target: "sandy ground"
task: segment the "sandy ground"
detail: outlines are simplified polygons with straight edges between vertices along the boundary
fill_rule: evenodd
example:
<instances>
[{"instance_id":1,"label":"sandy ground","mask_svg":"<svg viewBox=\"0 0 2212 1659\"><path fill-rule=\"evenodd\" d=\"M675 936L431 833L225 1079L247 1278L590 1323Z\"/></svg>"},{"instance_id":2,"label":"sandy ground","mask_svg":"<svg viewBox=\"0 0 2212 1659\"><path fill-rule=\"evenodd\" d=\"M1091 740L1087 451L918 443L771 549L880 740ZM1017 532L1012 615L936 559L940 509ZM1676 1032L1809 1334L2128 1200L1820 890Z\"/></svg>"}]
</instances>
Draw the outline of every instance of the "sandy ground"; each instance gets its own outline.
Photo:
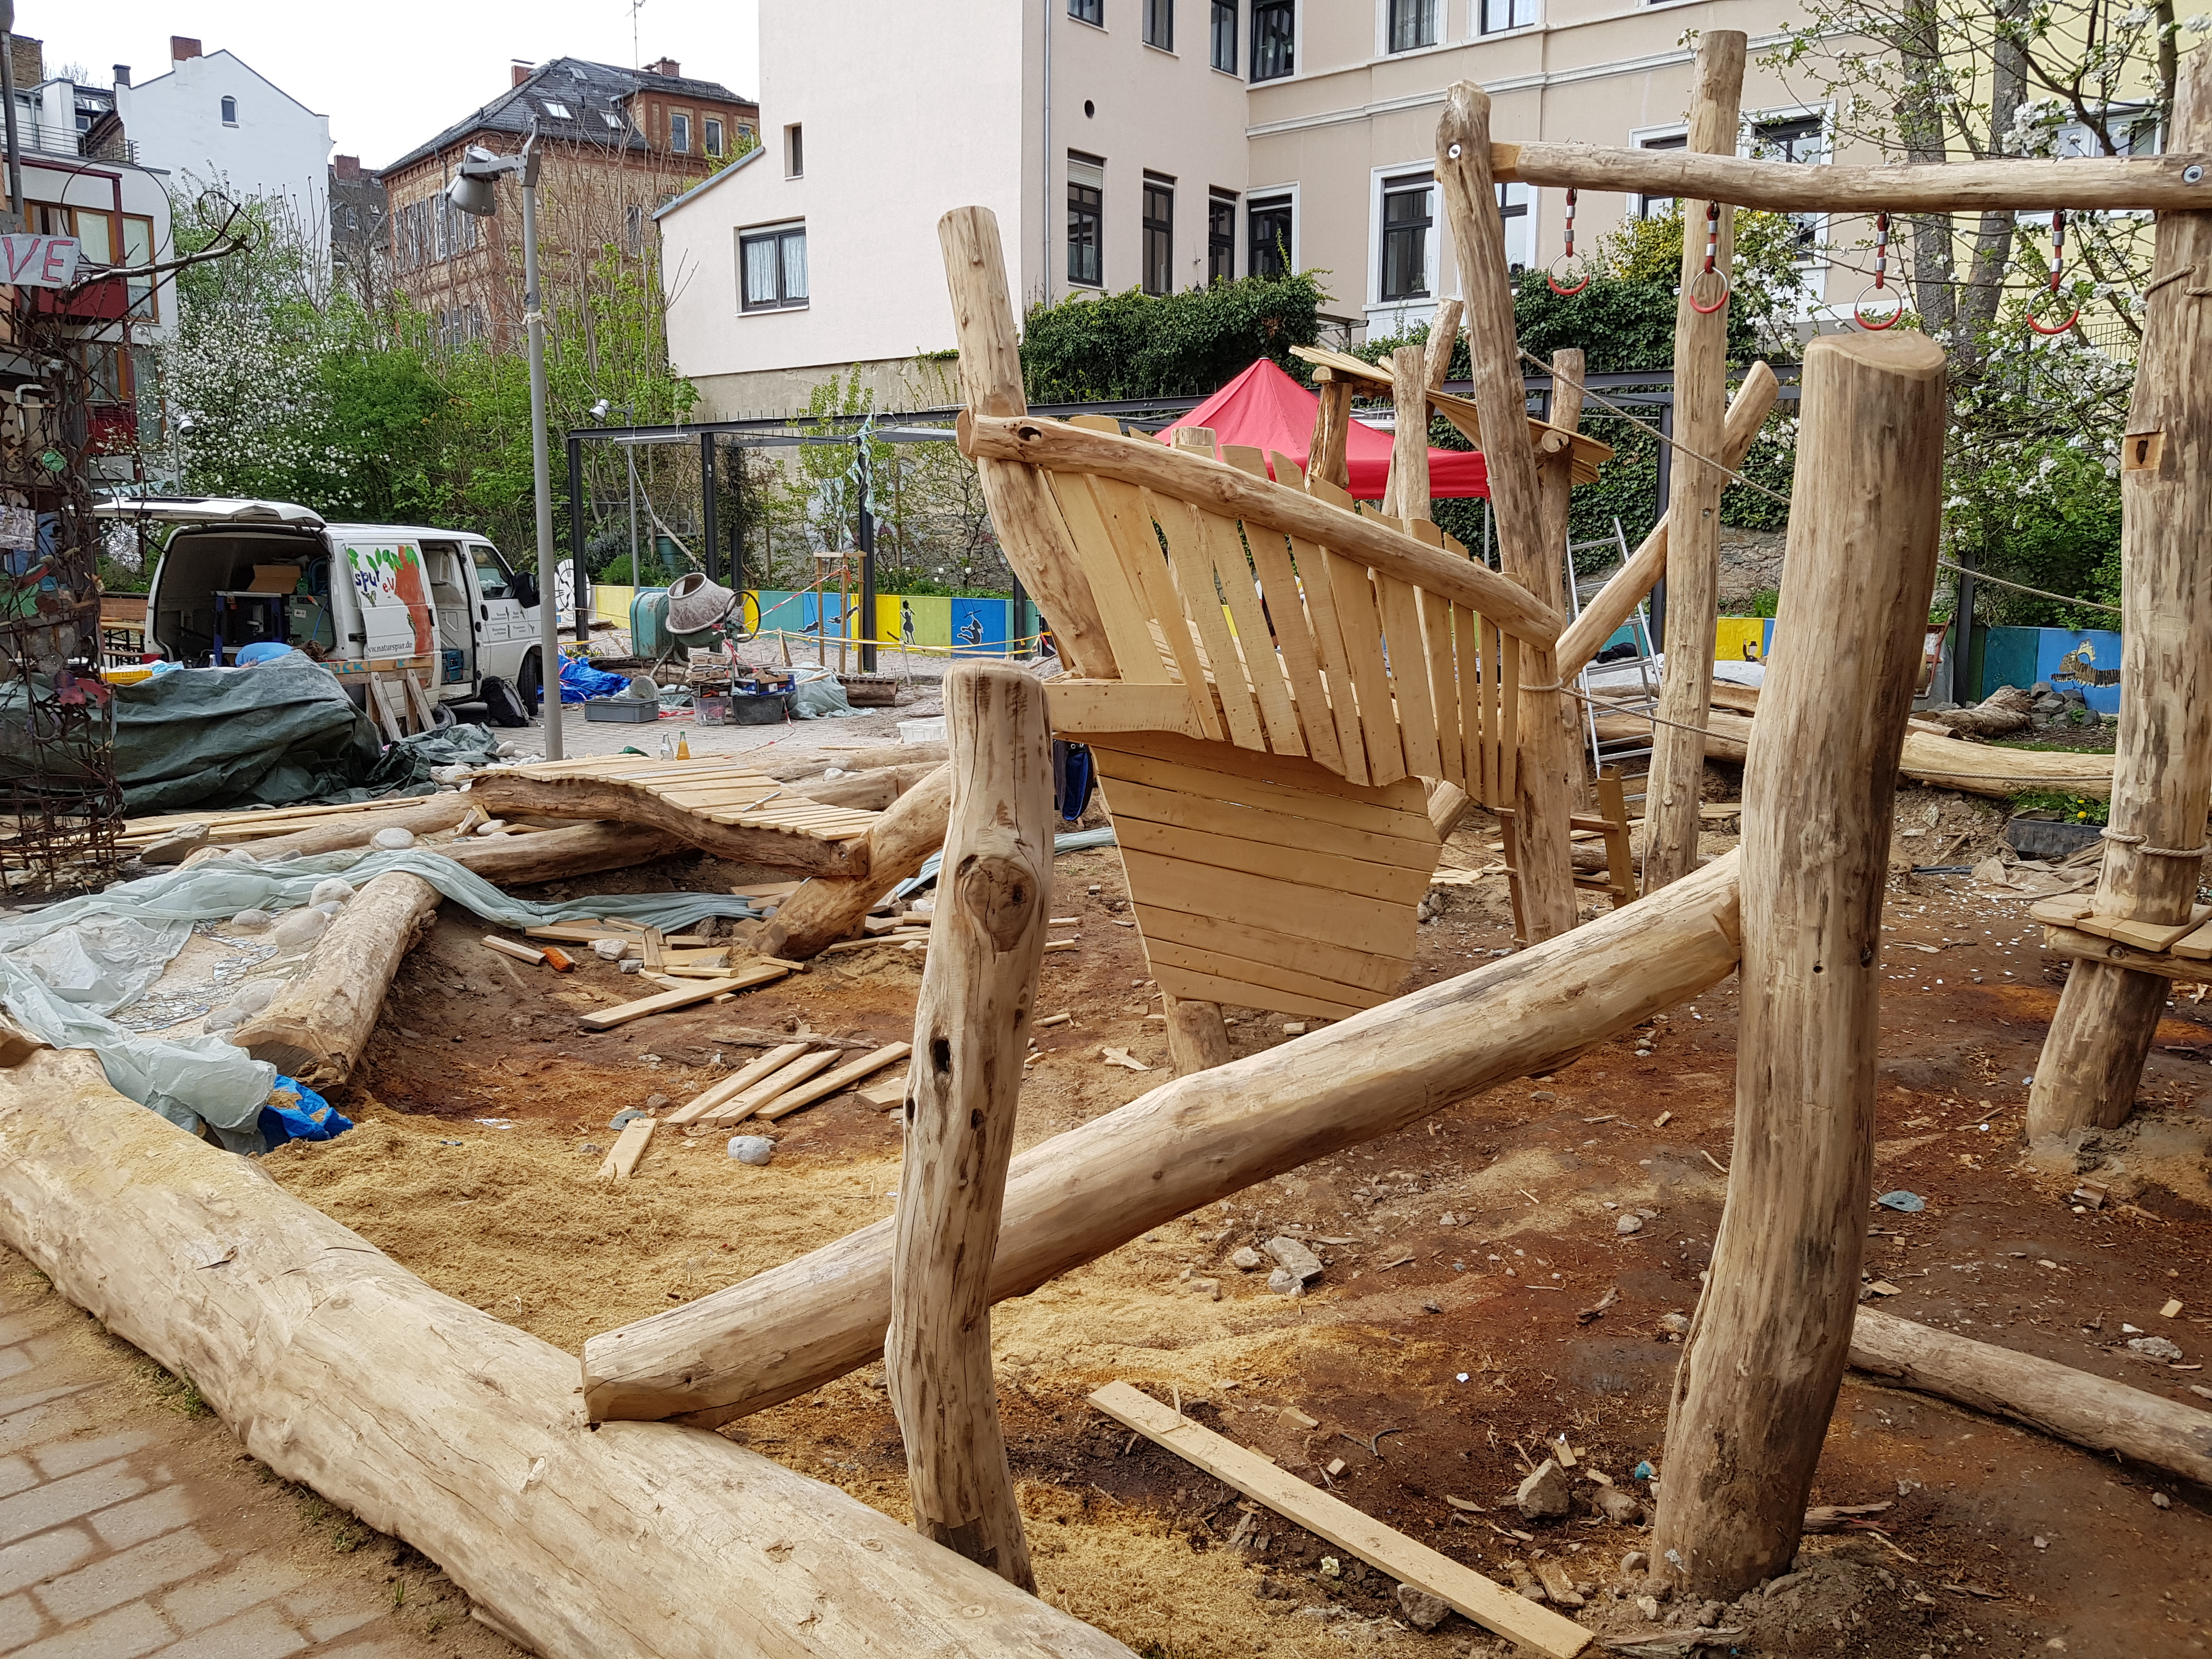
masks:
<instances>
[{"instance_id":1,"label":"sandy ground","mask_svg":"<svg viewBox=\"0 0 2212 1659\"><path fill-rule=\"evenodd\" d=\"M1424 1541L1508 1582L1548 1557L1590 1589L1584 1621L1607 1630L1643 1624L1620 1563L1649 1533L1598 1518L1585 1482L1570 1519L1531 1524L1513 1506L1514 1486L1558 1437L1626 1491L1640 1461L1660 1462L1675 1343L1663 1319L1692 1308L1719 1215L1732 1137L1735 988L1731 981L1549 1075L1518 1082L1183 1218L995 1312L994 1331L1007 1436L1045 1595L1152 1656L1483 1654L1504 1650L1457 1617L1424 1634L1401 1619L1392 1584L1274 1517L1091 1409L1086 1392L1115 1376L1134 1382ZM497 957L452 909L403 969L344 1108L361 1120L353 1134L272 1154L270 1172L445 1290L562 1346L739 1280L890 1213L898 1178L898 1121L846 1095L783 1120L770 1167L728 1160L720 1135L662 1137L624 1187L593 1182L613 1115L662 1096L680 1102L790 1027L887 1041L909 1035L920 964L898 952L848 953L736 1000L585 1035L575 1017L635 986L595 960L562 979ZM1939 791L1905 789L1897 804L1876 1185L1924 1196L1921 1212L1870 1212L1868 1267L1890 1311L2037 1353L2194 1405L2212 1328L2212 1021L2184 995L2160 1030L2137 1120L2059 1166L2026 1156L2021 1110L2063 969L2042 955L2026 896L1909 869L1986 857L1999 826L1994 806ZM1851 1380L1832 1419L1814 1502L1893 1504L1869 1530L1808 1538L1797 1579L1735 1608L1692 1609L1737 1631L1736 1653L2193 1655L2212 1642L2212 1495L1942 1402ZM1165 1079L1166 1048L1115 852L1059 859L1053 912L1080 917L1081 950L1046 957L1039 1008L1075 1018L1046 1031L1021 1102L1024 1146L1111 1110ZM876 1366L724 1431L903 1518L903 1455ZM1437 890L1415 981L1462 974L1510 943L1502 880ZM1226 1262L1232 1250L1295 1226L1317 1239L1328 1269L1310 1296L1285 1300ZM713 888L760 872L689 855L560 890ZM1240 1055L1285 1040L1282 1017L1231 1010ZM2150 1364L2120 1346L2130 1325L2178 1341L2186 1370ZM2065 1197L2085 1170L2113 1186L2114 1206L2077 1212ZM1481 867L1492 831L1480 822L1456 836L1447 861ZM1101 1063L1108 1043L1158 1069L1143 1075ZM1731 793L1733 771L1716 767L1709 795Z\"/></svg>"}]
</instances>

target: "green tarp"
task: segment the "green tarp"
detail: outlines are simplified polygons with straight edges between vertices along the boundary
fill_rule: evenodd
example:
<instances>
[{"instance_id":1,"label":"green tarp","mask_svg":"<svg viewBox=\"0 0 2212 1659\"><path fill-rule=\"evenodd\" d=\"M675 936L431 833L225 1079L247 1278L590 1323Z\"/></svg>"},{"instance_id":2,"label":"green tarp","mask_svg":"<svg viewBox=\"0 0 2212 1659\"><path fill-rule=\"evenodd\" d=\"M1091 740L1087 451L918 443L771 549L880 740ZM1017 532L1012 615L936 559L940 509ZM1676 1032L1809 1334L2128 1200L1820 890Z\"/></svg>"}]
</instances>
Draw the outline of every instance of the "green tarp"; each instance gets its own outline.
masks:
<instances>
[{"instance_id":1,"label":"green tarp","mask_svg":"<svg viewBox=\"0 0 2212 1659\"><path fill-rule=\"evenodd\" d=\"M246 669L174 669L114 690L114 766L129 817L179 811L200 805L291 805L365 785L383 755L374 725L351 702L334 675L303 655L296 654Z\"/></svg>"}]
</instances>

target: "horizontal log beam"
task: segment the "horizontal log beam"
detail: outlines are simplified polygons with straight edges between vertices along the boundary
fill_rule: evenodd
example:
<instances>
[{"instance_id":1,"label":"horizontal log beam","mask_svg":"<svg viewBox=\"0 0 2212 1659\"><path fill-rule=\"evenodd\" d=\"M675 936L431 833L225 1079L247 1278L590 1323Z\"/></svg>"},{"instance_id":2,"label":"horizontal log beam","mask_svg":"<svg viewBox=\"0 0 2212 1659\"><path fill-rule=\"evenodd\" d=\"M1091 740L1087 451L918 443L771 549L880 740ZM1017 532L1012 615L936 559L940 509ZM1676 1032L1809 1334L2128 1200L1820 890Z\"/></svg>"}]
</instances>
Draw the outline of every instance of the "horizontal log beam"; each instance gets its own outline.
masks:
<instances>
[{"instance_id":1,"label":"horizontal log beam","mask_svg":"<svg viewBox=\"0 0 2212 1659\"><path fill-rule=\"evenodd\" d=\"M1737 957L1735 859L1732 853L1661 892L1534 948L1347 1018L1262 1054L1175 1079L1128 1105L1019 1154L1011 1168L989 1295L995 1301L1026 1292L1176 1217L1332 1152L1385 1135L1496 1085L1556 1066L1591 1045L1705 989L1734 970ZM595 1419L672 1417L708 1427L802 1394L882 1354L890 1309L892 1227L888 1219L726 1290L586 1342L586 1407Z\"/></svg>"},{"instance_id":2,"label":"horizontal log beam","mask_svg":"<svg viewBox=\"0 0 2212 1659\"><path fill-rule=\"evenodd\" d=\"M866 875L866 840L824 841L772 825L718 823L643 791L610 781L574 776L538 777L517 769L487 772L472 781L466 799L496 816L527 815L588 820L611 820L661 830L710 855L738 861L763 863L811 874L850 878Z\"/></svg>"},{"instance_id":3,"label":"horizontal log beam","mask_svg":"<svg viewBox=\"0 0 2212 1659\"><path fill-rule=\"evenodd\" d=\"M430 1287L356 1234L281 1189L252 1162L219 1151L113 1091L90 1053L42 1051L0 1073L0 1236L104 1325L192 1383L254 1457L428 1555L529 1650L549 1659L830 1659L894 1653L954 1659L1133 1659L1125 1646L841 1492L716 1437L659 1424L587 1428L575 1410L574 1357Z\"/></svg>"},{"instance_id":4,"label":"horizontal log beam","mask_svg":"<svg viewBox=\"0 0 2212 1659\"><path fill-rule=\"evenodd\" d=\"M1510 580L1472 561L1453 557L1372 520L1349 514L1301 490L1272 482L1195 452L1038 417L992 417L964 413L957 424L961 449L972 458L1018 460L1053 471L1087 472L1152 489L1280 533L1310 540L1387 574L1477 611L1516 637L1540 646L1554 643L1565 624L1559 612Z\"/></svg>"},{"instance_id":5,"label":"horizontal log beam","mask_svg":"<svg viewBox=\"0 0 2212 1659\"><path fill-rule=\"evenodd\" d=\"M2195 210L2212 209L2212 155L2171 155L2152 158L2022 159L1870 167L1765 161L1678 149L1615 149L1555 143L1495 143L1492 145L1492 171L1498 182L1718 201L1737 206L1777 211L1918 214L1986 210Z\"/></svg>"}]
</instances>

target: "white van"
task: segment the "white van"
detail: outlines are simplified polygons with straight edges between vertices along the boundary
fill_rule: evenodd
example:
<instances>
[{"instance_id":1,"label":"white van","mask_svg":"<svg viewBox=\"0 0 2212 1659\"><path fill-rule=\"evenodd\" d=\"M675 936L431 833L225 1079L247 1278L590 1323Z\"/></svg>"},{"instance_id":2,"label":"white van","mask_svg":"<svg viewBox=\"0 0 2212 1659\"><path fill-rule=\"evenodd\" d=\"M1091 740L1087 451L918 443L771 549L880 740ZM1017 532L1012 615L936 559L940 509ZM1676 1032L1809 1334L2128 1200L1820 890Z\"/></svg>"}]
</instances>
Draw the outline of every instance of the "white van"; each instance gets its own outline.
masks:
<instances>
[{"instance_id":1,"label":"white van","mask_svg":"<svg viewBox=\"0 0 2212 1659\"><path fill-rule=\"evenodd\" d=\"M187 666L232 665L240 648L269 641L289 644L321 660L362 703L371 668L406 663L427 672L434 701L478 702L492 680L504 682L534 714L542 683L535 575L513 568L489 541L471 532L413 526L331 524L307 507L279 501L215 498L153 497L105 500L94 507L99 517L170 528L152 576L146 614L149 648Z\"/></svg>"}]
</instances>

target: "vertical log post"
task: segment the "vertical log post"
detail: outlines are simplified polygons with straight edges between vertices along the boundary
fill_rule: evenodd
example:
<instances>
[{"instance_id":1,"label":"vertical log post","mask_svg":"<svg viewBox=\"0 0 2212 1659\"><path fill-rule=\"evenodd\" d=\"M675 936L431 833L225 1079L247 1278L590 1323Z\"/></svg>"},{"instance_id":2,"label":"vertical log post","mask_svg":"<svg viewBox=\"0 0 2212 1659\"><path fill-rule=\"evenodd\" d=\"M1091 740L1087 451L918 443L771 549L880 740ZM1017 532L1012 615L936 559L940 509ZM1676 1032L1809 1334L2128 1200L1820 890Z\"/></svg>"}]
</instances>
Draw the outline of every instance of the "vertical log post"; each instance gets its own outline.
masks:
<instances>
[{"instance_id":1,"label":"vertical log post","mask_svg":"<svg viewBox=\"0 0 2212 1659\"><path fill-rule=\"evenodd\" d=\"M1316 432L1309 448L1308 483L1319 478L1342 489L1348 485L1347 442L1353 386L1325 368L1315 370L1318 391Z\"/></svg>"},{"instance_id":2,"label":"vertical log post","mask_svg":"<svg viewBox=\"0 0 2212 1659\"><path fill-rule=\"evenodd\" d=\"M1743 943L1736 1119L1729 1194L1710 1273L1675 1376L1654 1543L1653 1565L1689 1595L1729 1601L1790 1564L1850 1342L1871 1184L1881 911L1897 764L1917 675L1937 549L1945 398L1944 353L1923 335L1855 333L1820 337L1805 352L1802 428L1778 635L1796 647L1777 653L1763 690L1747 763L1741 878Z\"/></svg>"},{"instance_id":3,"label":"vertical log post","mask_svg":"<svg viewBox=\"0 0 2212 1659\"><path fill-rule=\"evenodd\" d=\"M1448 378L1450 363L1462 325L1465 308L1464 301L1449 297L1440 301L1431 320L1425 346L1426 356L1425 378L1427 386L1441 387Z\"/></svg>"},{"instance_id":4,"label":"vertical log post","mask_svg":"<svg viewBox=\"0 0 2212 1659\"><path fill-rule=\"evenodd\" d=\"M1498 555L1506 574L1534 594L1558 591L1559 564L1544 542L1544 510L1513 324L1513 279L1505 264L1505 229L1490 169L1490 95L1470 80L1455 84L1437 128L1437 179L1442 185L1462 282L1467 287L1467 342L1474 373L1474 403L1482 422L1482 455L1490 470L1490 505L1498 526ZM1575 925L1575 879L1569 817L1574 809L1561 721L1559 662L1550 647L1523 643L1521 651L1521 754L1513 773L1514 863L1519 873L1523 938L1531 945L1566 932Z\"/></svg>"},{"instance_id":5,"label":"vertical log post","mask_svg":"<svg viewBox=\"0 0 2212 1659\"><path fill-rule=\"evenodd\" d=\"M2151 288L2122 456L2124 615L2120 712L2107 847L2094 906L2099 914L2170 926L2188 920L2199 878L2212 780L2212 586L2203 557L2212 518L2212 314L2195 295L2212 269L2212 212L2161 212L2156 220L2154 279L2196 269L2197 276ZM2031 1140L2081 1128L2118 1127L2131 1108L2158 1022L2172 987L2165 979L2106 963L2074 962L2034 1074L2027 1121ZM2171 145L2212 143L2212 60L2188 58L2176 93Z\"/></svg>"},{"instance_id":6,"label":"vertical log post","mask_svg":"<svg viewBox=\"0 0 2212 1659\"><path fill-rule=\"evenodd\" d=\"M1574 457L1571 442L1552 449L1547 437L1546 452L1539 455L1539 481L1543 514L1543 539L1551 550L1555 580L1545 597L1564 615L1567 614L1565 573L1571 556L1570 510ZM1569 434L1578 430L1584 402L1586 354L1579 349L1562 349L1553 355L1553 385L1549 423ZM1572 799L1583 805L1591 804L1591 780L1585 746L1583 705L1565 694L1565 683L1575 674L1555 652L1554 659L1563 687L1559 701Z\"/></svg>"},{"instance_id":7,"label":"vertical log post","mask_svg":"<svg viewBox=\"0 0 2212 1659\"><path fill-rule=\"evenodd\" d=\"M1021 464L986 459L978 461L979 479L997 536L1014 573L1051 626L1061 657L1078 676L1114 678L1119 673L1097 606L1041 471ZM1010 417L1027 413L1016 319L1009 295L1006 262L995 216L988 208L967 207L947 212L938 226L956 330L961 392L968 411Z\"/></svg>"},{"instance_id":8,"label":"vertical log post","mask_svg":"<svg viewBox=\"0 0 2212 1659\"><path fill-rule=\"evenodd\" d=\"M990 1354L989 1276L995 1255L1020 1083L1048 917L1053 838L1050 745L1043 684L1008 663L970 663L952 669L945 681L953 789L939 907L919 998L906 1114L907 1140L896 1213L891 1320L885 1351L889 1393L906 1443L916 1530L1032 1592L1036 1586L1001 1436Z\"/></svg>"},{"instance_id":9,"label":"vertical log post","mask_svg":"<svg viewBox=\"0 0 2212 1659\"><path fill-rule=\"evenodd\" d=\"M1228 1063L1233 1056L1219 1004L1188 1000L1164 993L1163 1004L1171 1064L1178 1076L1186 1076Z\"/></svg>"},{"instance_id":10,"label":"vertical log post","mask_svg":"<svg viewBox=\"0 0 2212 1659\"><path fill-rule=\"evenodd\" d=\"M1429 411L1426 349L1417 344L1399 348L1391 356L1395 427L1389 472L1382 507L1384 514L1410 520L1431 519L1428 437Z\"/></svg>"},{"instance_id":11,"label":"vertical log post","mask_svg":"<svg viewBox=\"0 0 2212 1659\"><path fill-rule=\"evenodd\" d=\"M1705 716L1709 702L1717 606L1719 507L1724 477L1698 456L1718 457L1724 439L1728 304L1701 313L1718 295L1718 283L1704 273L1707 241L1707 203L1688 198L1682 203L1683 252L1674 349L1674 459L1668 512L1667 617L1663 674L1656 725L1646 797L1643 890L1646 894L1681 878L1697 865ZM1736 150L1747 36L1739 30L1710 30L1699 36L1687 140L1689 150L1733 155ZM1732 264L1734 209L1721 207L1716 270L1727 274Z\"/></svg>"}]
</instances>

